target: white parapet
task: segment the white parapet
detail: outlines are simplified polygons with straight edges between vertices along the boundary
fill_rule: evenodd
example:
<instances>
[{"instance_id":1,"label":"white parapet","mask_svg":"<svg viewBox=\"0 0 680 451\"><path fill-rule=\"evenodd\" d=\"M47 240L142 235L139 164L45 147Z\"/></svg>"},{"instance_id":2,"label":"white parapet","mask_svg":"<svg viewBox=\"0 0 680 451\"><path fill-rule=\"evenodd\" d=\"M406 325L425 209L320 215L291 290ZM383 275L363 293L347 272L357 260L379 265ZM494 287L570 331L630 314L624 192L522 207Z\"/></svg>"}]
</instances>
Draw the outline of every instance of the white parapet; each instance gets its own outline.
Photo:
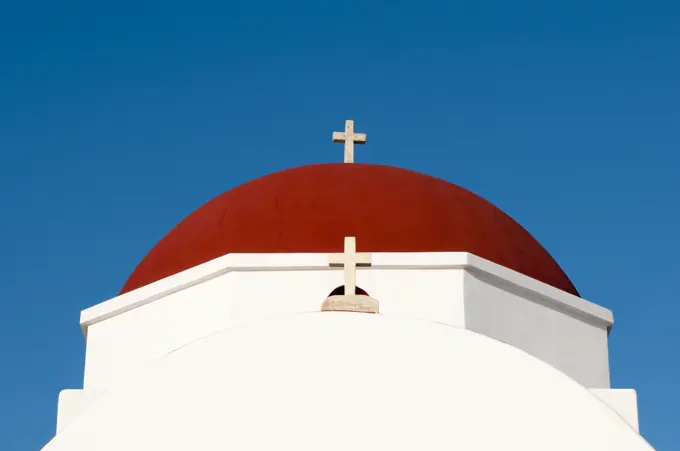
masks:
<instances>
[{"instance_id":1,"label":"white parapet","mask_svg":"<svg viewBox=\"0 0 680 451\"><path fill-rule=\"evenodd\" d=\"M80 325L88 338L84 386L86 390L106 390L135 375L140 365L163 356L196 340L218 331L291 314L319 311L322 303L334 288L343 285L343 269L329 267L327 254L229 254L94 306L82 312ZM380 315L431 321L469 329L515 346L549 363L588 388L609 388L607 336L614 319L611 311L514 271L468 253L373 253L371 267L357 269L357 285L380 303Z\"/></svg>"}]
</instances>

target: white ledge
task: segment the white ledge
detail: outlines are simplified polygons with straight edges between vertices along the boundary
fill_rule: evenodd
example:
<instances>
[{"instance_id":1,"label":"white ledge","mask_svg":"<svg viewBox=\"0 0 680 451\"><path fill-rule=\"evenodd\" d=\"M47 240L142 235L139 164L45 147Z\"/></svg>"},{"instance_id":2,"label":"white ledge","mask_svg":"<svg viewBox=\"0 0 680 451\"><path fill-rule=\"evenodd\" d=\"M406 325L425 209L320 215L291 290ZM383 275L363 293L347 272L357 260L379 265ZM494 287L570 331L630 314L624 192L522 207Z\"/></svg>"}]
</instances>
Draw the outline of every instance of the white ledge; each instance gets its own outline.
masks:
<instances>
[{"instance_id":1,"label":"white ledge","mask_svg":"<svg viewBox=\"0 0 680 451\"><path fill-rule=\"evenodd\" d=\"M80 322L81 327L86 336L88 327L99 322L153 302L166 296L233 271L243 271L342 270L342 268L331 268L328 264L328 254L228 254L106 301L82 311ZM444 252L440 253L372 253L373 265L361 270L382 269L418 269L423 270L466 269L472 272L481 273L537 295L545 302L585 317L607 328L613 324L613 315L611 311L581 298L502 266L469 253L461 252Z\"/></svg>"}]
</instances>

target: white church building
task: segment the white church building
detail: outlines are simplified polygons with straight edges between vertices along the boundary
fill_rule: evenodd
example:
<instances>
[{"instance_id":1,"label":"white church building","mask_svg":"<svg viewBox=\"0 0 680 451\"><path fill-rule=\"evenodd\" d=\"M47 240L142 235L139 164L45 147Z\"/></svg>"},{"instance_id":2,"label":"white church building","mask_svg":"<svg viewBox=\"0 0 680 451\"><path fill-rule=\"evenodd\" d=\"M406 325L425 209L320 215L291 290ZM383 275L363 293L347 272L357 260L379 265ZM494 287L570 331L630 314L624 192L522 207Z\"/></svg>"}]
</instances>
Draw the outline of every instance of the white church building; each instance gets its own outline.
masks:
<instances>
[{"instance_id":1,"label":"white church building","mask_svg":"<svg viewBox=\"0 0 680 451\"><path fill-rule=\"evenodd\" d=\"M583 298L550 254L513 219L484 199L456 185L419 173L394 167L354 163L354 145L366 143L366 135L354 132L354 123L348 120L344 132L333 133L333 141L345 143L345 162L298 167L271 174L236 187L206 203L173 228L138 265L118 296L82 311L80 324L87 340L83 387L60 392L55 435L43 451L248 451L263 450L328 451L423 450L632 451L653 449L639 434L636 391L610 387L608 336L613 324L613 312Z\"/></svg>"}]
</instances>

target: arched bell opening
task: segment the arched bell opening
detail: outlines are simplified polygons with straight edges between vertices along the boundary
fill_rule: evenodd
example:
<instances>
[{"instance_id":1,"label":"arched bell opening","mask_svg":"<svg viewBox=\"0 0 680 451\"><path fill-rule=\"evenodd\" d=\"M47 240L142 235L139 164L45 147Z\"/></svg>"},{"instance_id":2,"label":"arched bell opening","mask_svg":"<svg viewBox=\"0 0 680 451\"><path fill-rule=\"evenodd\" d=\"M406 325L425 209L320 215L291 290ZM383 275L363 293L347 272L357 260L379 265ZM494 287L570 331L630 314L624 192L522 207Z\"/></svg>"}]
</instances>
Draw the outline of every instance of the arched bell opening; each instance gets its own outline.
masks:
<instances>
[{"instance_id":1,"label":"arched bell opening","mask_svg":"<svg viewBox=\"0 0 680 451\"><path fill-rule=\"evenodd\" d=\"M327 296L334 296L345 295L345 287L346 286L342 285L332 290L332 292ZM369 296L369 294L363 289L357 286L355 290L355 295L360 295Z\"/></svg>"}]
</instances>

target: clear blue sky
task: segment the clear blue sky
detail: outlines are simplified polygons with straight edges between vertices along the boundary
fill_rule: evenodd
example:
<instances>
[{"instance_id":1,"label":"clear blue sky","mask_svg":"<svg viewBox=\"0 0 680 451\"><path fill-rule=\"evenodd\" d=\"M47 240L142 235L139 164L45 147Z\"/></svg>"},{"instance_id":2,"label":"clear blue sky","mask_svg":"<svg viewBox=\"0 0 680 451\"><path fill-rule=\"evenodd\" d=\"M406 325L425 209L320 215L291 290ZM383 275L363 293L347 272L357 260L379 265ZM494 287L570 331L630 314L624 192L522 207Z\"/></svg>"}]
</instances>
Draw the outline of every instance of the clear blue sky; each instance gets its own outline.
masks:
<instances>
[{"instance_id":1,"label":"clear blue sky","mask_svg":"<svg viewBox=\"0 0 680 451\"><path fill-rule=\"evenodd\" d=\"M585 298L614 310L616 322L610 338L612 386L638 389L642 432L658 449L678 449L679 351L680 155L680 3L647 1L469 2L296 2L54 1L4 0L0 5L0 213L0 448L4 451L37 450L54 435L58 391L81 387L85 342L78 325L80 310L114 296L141 258L171 227L204 202L237 184L279 169L311 163L342 161L342 146L331 144L331 134L349 118L357 120L357 131L368 133L369 145L357 148L357 161L408 167L459 184L489 199L520 222L555 256Z\"/></svg>"}]
</instances>

